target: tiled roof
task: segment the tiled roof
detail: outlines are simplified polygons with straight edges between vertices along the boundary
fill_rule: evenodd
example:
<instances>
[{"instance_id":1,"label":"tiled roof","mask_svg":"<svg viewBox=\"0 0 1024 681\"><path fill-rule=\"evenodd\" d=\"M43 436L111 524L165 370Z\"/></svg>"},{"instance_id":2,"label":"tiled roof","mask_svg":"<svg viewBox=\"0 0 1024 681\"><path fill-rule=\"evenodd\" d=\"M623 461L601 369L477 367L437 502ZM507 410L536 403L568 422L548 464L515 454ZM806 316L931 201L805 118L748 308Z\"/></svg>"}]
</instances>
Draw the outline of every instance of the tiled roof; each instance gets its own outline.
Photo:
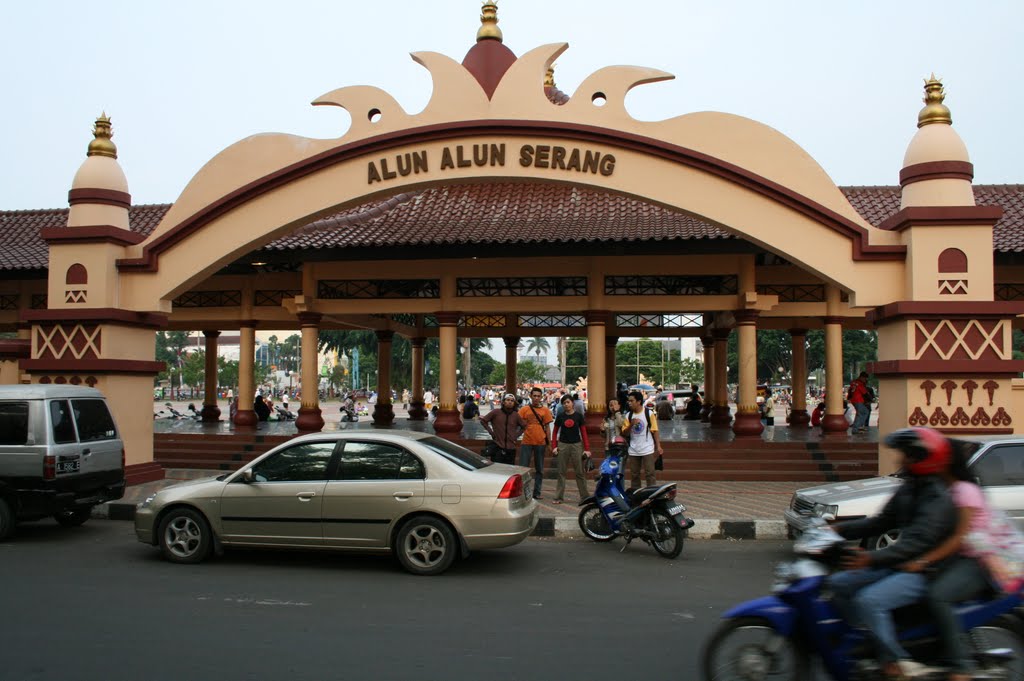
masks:
<instances>
[{"instance_id":1,"label":"tiled roof","mask_svg":"<svg viewBox=\"0 0 1024 681\"><path fill-rule=\"evenodd\" d=\"M529 183L491 183L441 186L403 194L357 206L312 223L263 247L271 251L368 247L461 244L506 244L684 240L689 239L729 239L737 237L722 229L685 214L633 198L570 185ZM47 246L38 234L43 227L65 227L68 209L42 210L0 211L0 270L36 270L47 268ZM978 205L1001 205L1005 212L993 231L996 252L1024 252L1024 185L975 185L974 190ZM845 187L841 189L864 220L877 225L899 210L900 189L896 186ZM134 205L129 214L132 231L147 235L152 232L169 209L170 204Z\"/></svg>"}]
</instances>

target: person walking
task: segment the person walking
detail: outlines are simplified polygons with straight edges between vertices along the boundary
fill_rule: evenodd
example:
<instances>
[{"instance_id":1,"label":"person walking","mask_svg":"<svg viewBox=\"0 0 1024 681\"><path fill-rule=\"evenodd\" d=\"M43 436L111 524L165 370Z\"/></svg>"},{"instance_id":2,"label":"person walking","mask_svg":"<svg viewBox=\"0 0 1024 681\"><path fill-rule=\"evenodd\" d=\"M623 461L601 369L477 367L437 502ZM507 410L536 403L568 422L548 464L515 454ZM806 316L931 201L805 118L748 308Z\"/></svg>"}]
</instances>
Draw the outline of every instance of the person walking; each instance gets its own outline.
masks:
<instances>
[{"instance_id":1,"label":"person walking","mask_svg":"<svg viewBox=\"0 0 1024 681\"><path fill-rule=\"evenodd\" d=\"M526 428L526 424L520 416L517 410L518 399L511 393L506 393L502 399L500 408L492 410L480 418L481 425L488 432L503 455L499 463L514 464L517 441Z\"/></svg>"},{"instance_id":2,"label":"person walking","mask_svg":"<svg viewBox=\"0 0 1024 681\"><path fill-rule=\"evenodd\" d=\"M766 393L763 409L765 421L765 426L774 427L775 423L775 408L776 404L773 392L769 389Z\"/></svg>"},{"instance_id":3,"label":"person walking","mask_svg":"<svg viewBox=\"0 0 1024 681\"><path fill-rule=\"evenodd\" d=\"M550 444L549 427L554 420L550 410L543 403L543 392L541 388L534 386L530 392L530 403L520 409L519 415L526 425L520 449L519 465L528 467L533 464L535 473L533 499L541 499L544 465L544 453Z\"/></svg>"},{"instance_id":4,"label":"person walking","mask_svg":"<svg viewBox=\"0 0 1024 681\"><path fill-rule=\"evenodd\" d=\"M627 455L631 487L640 488L640 472L644 472L647 486L656 486L655 453L659 456L663 455L658 428L658 422L644 406L644 395L636 389L628 394L626 420L623 424L621 432L629 437L628 457Z\"/></svg>"},{"instance_id":5,"label":"person walking","mask_svg":"<svg viewBox=\"0 0 1024 681\"><path fill-rule=\"evenodd\" d=\"M561 412L554 422L552 441L552 455L557 457L557 481L554 504L562 504L564 497L567 469L572 466L581 501L589 496L582 462L584 457L589 458L591 453L587 432L583 424L583 417L575 408L572 396L566 396L562 398Z\"/></svg>"},{"instance_id":6,"label":"person walking","mask_svg":"<svg viewBox=\"0 0 1024 681\"><path fill-rule=\"evenodd\" d=\"M868 376L867 372L862 371L858 377L851 382L847 395L847 399L853 406L855 413L855 417L852 426L852 432L866 432L868 428L868 422L870 415L870 404L867 399L868 393L868 389L867 384Z\"/></svg>"}]
</instances>

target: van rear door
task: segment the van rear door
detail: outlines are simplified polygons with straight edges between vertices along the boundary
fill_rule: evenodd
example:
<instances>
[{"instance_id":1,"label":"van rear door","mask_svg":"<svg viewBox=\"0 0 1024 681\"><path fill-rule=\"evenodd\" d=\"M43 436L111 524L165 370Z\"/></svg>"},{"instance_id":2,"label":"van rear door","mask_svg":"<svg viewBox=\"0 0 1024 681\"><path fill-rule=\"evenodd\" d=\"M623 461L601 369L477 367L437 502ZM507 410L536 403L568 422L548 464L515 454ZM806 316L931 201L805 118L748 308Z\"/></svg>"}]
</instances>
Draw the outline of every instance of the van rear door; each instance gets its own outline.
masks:
<instances>
[{"instance_id":1,"label":"van rear door","mask_svg":"<svg viewBox=\"0 0 1024 681\"><path fill-rule=\"evenodd\" d=\"M53 479L58 481L81 476L83 464L70 405L66 399L50 400L47 406L49 423L49 446L45 454L52 457ZM38 475L46 479L46 475L41 469ZM46 465L42 459L38 462L46 469Z\"/></svg>"},{"instance_id":2,"label":"van rear door","mask_svg":"<svg viewBox=\"0 0 1024 681\"><path fill-rule=\"evenodd\" d=\"M83 474L94 474L116 472L120 476L122 464L122 452L123 446L105 401L101 399L84 398L71 400L81 451L81 466Z\"/></svg>"}]
</instances>

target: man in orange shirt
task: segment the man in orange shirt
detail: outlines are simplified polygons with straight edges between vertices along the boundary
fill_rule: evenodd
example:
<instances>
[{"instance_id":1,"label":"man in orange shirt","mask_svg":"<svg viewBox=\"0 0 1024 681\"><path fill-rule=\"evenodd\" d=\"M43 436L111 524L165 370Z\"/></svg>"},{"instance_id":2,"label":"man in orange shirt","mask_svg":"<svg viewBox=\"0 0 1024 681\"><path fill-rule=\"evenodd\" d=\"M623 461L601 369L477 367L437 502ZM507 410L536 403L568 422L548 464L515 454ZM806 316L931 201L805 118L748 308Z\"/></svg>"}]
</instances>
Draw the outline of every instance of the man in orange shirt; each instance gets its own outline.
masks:
<instances>
[{"instance_id":1,"label":"man in orange shirt","mask_svg":"<svg viewBox=\"0 0 1024 681\"><path fill-rule=\"evenodd\" d=\"M533 387L530 392L531 404L523 407L519 411L519 416L526 425L521 443L519 461L519 466L530 466L532 460L535 471L533 499L541 499L544 464L544 451L550 442L549 427L554 419L549 409L542 404L543 392L539 387Z\"/></svg>"}]
</instances>

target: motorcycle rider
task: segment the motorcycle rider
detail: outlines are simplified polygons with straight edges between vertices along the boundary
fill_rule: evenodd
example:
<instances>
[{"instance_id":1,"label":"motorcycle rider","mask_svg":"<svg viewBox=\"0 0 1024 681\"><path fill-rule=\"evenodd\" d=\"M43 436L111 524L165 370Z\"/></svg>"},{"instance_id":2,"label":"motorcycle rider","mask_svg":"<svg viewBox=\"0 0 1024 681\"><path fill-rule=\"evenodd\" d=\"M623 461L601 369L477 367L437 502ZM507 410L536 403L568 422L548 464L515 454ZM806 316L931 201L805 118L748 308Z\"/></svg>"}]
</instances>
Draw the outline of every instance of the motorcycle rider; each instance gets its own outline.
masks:
<instances>
[{"instance_id":1,"label":"motorcycle rider","mask_svg":"<svg viewBox=\"0 0 1024 681\"><path fill-rule=\"evenodd\" d=\"M907 428L892 433L885 438L885 445L903 454L903 467L909 475L878 515L834 524L833 529L845 539L861 539L900 529L899 541L881 549L866 551L859 549L842 560L843 571L830 576L830 582L837 607L851 623L869 628L875 639L878 659L887 678L900 679L921 674L927 667L914 661L898 642L891 611L919 600L926 594L928 583L924 573L899 571L896 567L919 558L945 540L954 530L957 520L957 512L944 481L937 475L949 466L952 450L949 440L935 430L924 428Z\"/></svg>"}]
</instances>

